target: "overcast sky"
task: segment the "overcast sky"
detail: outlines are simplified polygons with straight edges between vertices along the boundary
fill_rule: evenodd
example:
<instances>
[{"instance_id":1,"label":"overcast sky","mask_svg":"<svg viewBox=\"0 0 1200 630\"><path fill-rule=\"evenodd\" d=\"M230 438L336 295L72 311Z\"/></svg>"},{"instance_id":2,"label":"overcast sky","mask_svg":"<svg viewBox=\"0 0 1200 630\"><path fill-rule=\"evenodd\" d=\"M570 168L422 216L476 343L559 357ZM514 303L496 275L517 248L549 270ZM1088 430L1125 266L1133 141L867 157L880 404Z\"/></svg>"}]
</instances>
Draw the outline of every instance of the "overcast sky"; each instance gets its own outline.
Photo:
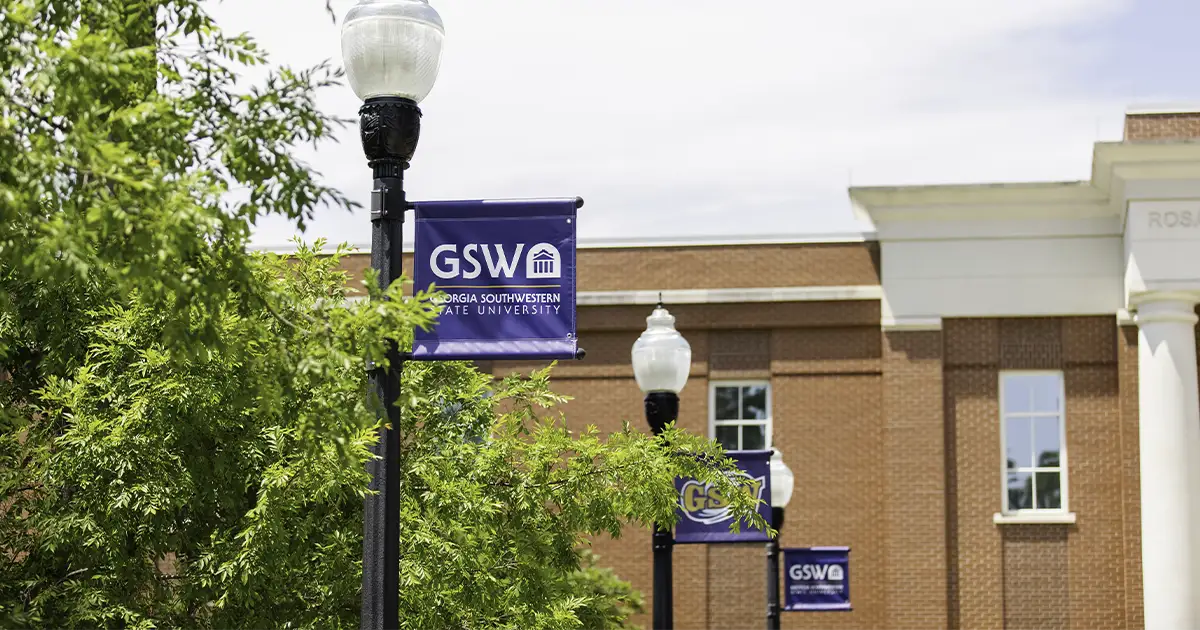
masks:
<instances>
[{"instance_id":1,"label":"overcast sky","mask_svg":"<svg viewBox=\"0 0 1200 630\"><path fill-rule=\"evenodd\" d=\"M1132 105L1200 100L1195 64L1200 48L1192 30L1200 17L1196 0L438 0L432 0L447 25L446 47L439 82L424 103L423 135L406 184L410 200L583 196L579 235L585 239L825 234L860 230L849 210L846 186L1087 179L1093 141L1120 139L1123 112ZM339 20L354 0L334 0L339 24L333 25L322 0L225 0L210 7L226 29L253 33L279 63L303 67L329 58L340 64ZM366 204L371 184L354 127L307 159L330 183ZM330 208L304 234L359 245L369 243L369 218ZM285 246L296 229L283 220L261 223L254 238L259 246ZM322 107L351 117L360 105L348 86L323 93Z\"/></svg>"}]
</instances>

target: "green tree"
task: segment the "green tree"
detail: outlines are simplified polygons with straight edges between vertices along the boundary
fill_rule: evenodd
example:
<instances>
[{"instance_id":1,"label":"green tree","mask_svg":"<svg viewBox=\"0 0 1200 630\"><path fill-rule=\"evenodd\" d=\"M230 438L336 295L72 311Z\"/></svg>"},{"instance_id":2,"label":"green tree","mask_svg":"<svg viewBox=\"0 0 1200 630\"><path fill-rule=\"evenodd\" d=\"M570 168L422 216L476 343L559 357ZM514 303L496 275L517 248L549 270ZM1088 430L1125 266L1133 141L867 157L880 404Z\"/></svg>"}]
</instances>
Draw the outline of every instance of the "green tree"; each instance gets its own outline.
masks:
<instances>
[{"instance_id":1,"label":"green tree","mask_svg":"<svg viewBox=\"0 0 1200 630\"><path fill-rule=\"evenodd\" d=\"M267 63L251 39L223 35L196 1L0 0L0 397L0 625L7 627L337 628L357 626L365 463L376 434L378 411L364 380L368 362L385 363L388 343L410 344L413 327L431 325L438 311L427 292L405 297L400 281L385 291L366 278L371 300L347 305L337 258L302 245L290 259L246 252L250 228L264 214L285 215L302 224L318 207L351 205L292 154L297 144L325 140L342 121L316 111L314 91L337 82L337 70L275 68L261 87L239 88L235 79L247 66ZM498 381L462 363L410 363L403 375L403 620L411 628L618 628L640 604L628 585L592 565L583 542L588 535L619 533L621 524L674 518L673 477L685 474L724 485L738 512L760 524L748 495L734 492L730 462L713 443L672 430L657 439L629 429L604 437L592 429L569 433L554 407L565 400L548 389L548 370Z\"/></svg>"}]
</instances>

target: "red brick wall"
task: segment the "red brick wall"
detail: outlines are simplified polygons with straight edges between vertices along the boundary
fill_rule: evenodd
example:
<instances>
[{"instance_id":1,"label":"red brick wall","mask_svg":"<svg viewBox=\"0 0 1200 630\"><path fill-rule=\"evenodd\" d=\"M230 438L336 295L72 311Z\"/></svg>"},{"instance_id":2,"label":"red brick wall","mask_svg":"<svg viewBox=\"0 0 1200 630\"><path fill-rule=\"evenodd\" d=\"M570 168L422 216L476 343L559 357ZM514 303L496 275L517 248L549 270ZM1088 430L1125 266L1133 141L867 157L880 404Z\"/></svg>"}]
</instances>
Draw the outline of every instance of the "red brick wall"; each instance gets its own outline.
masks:
<instances>
[{"instance_id":1,"label":"red brick wall","mask_svg":"<svg viewBox=\"0 0 1200 630\"><path fill-rule=\"evenodd\" d=\"M756 245L713 247L670 247L627 249L580 249L577 255L579 290L657 290L703 288L738 288L772 286L879 285L879 252L877 243L815 243L795 245Z\"/></svg>"},{"instance_id":2,"label":"red brick wall","mask_svg":"<svg viewBox=\"0 0 1200 630\"><path fill-rule=\"evenodd\" d=\"M758 377L771 378L776 445L782 449L799 482L781 541L784 546L850 545L853 613L784 613L786 628L1013 628L1029 627L1132 628L1140 624L1140 599L1130 525L1136 523L1136 446L1127 439L1137 428L1127 410L1136 408L1136 350L1111 318L997 319L947 320L945 332L879 332L876 324L736 330L684 326L699 320L680 315L681 326L694 347L693 377L684 391L681 421L694 432L707 433L707 379ZM1062 369L1066 378L1070 506L1077 516L1077 525L996 525L992 521L1001 499L998 381L1001 369ZM679 628L736 628L757 626L765 609L762 547L752 546L677 547L675 595ZM559 390L577 397L566 409L571 422L598 422L603 430L617 429L618 414L640 426L640 396L628 373L628 349L638 330L584 334L595 351L559 382ZM649 534L637 529L620 542L596 541L601 555L649 596ZM807 324L804 313L819 314L821 305L793 305L792 324Z\"/></svg>"},{"instance_id":3,"label":"red brick wall","mask_svg":"<svg viewBox=\"0 0 1200 630\"><path fill-rule=\"evenodd\" d=\"M952 506L949 553L951 565L950 627L967 628L1033 627L1122 628L1136 625L1128 600L1130 589L1126 477L1113 463L1128 461L1126 407L1121 388L1128 380L1121 358L1126 352L1113 317L1079 318L950 320L946 322L946 416L949 454L948 493ZM1075 525L995 525L990 516L1000 510L1001 497L998 380L1001 369L1062 369L1065 377L1069 507L1078 517Z\"/></svg>"},{"instance_id":4,"label":"red brick wall","mask_svg":"<svg viewBox=\"0 0 1200 630\"><path fill-rule=\"evenodd\" d=\"M1034 628L1048 630L1094 627L1072 622L1070 581L1062 578L1069 573L1068 528L1062 525L1039 525L1034 526L1005 526L1001 532L1003 539L1003 580L1004 588L1003 617L1004 627L1013 630Z\"/></svg>"},{"instance_id":5,"label":"red brick wall","mask_svg":"<svg viewBox=\"0 0 1200 630\"><path fill-rule=\"evenodd\" d=\"M1146 142L1194 139L1200 138L1200 112L1181 112L1177 113L1145 114L1127 114L1125 120L1124 140L1128 142Z\"/></svg>"},{"instance_id":6,"label":"red brick wall","mask_svg":"<svg viewBox=\"0 0 1200 630\"><path fill-rule=\"evenodd\" d=\"M692 377L681 395L681 426L707 436L709 382L716 379L771 379L775 441L798 478L783 534L782 546L850 545L852 613L783 613L784 628L1138 628L1142 626L1138 460L1137 330L1117 327L1113 317L946 320L944 331L879 332L879 301L756 304L680 305L670 307L693 349ZM643 249L580 252L581 290L877 284L879 250L872 244ZM1075 525L996 525L992 519L1001 502L998 378L1001 369L1062 369L1066 378L1069 505L1078 518ZM595 424L604 432L619 431L623 420L644 428L642 397L632 377L629 353L651 307L581 307L578 319L586 360L559 364L553 387L574 398L563 410L571 426ZM675 615L677 628L749 628L762 626L765 612L764 546L679 545L675 550ZM593 546L603 561L651 599L650 535L645 528L627 527L619 540L596 539ZM1129 127L1131 141L1169 137L1141 122ZM497 363L488 367L500 374L539 367L534 364ZM344 266L357 276L367 257L355 257ZM633 621L650 624L647 614Z\"/></svg>"},{"instance_id":7,"label":"red brick wall","mask_svg":"<svg viewBox=\"0 0 1200 630\"><path fill-rule=\"evenodd\" d=\"M709 545L707 553L708 599L706 603L707 624L704 628L740 628L761 627L765 622L766 601L765 588L765 546L758 544L720 545ZM681 608L677 595L676 610L677 616ZM675 588L680 586L678 579Z\"/></svg>"},{"instance_id":8,"label":"red brick wall","mask_svg":"<svg viewBox=\"0 0 1200 630\"><path fill-rule=\"evenodd\" d=\"M1122 510L1123 548L1122 556L1124 565L1126 628L1144 628L1142 579L1140 511L1139 403L1138 384L1138 328L1131 325L1118 328L1117 344L1120 390L1120 423L1119 438L1121 445L1120 473Z\"/></svg>"},{"instance_id":9,"label":"red brick wall","mask_svg":"<svg viewBox=\"0 0 1200 630\"><path fill-rule=\"evenodd\" d=\"M673 309L694 350L693 377L682 395L681 423L697 433L707 434L707 397L709 378L769 378L772 384L775 439L799 480L782 539L783 546L850 545L853 613L784 613L784 628L1008 628L1029 627L1120 628L1141 626L1140 549L1137 542L1136 349L1136 329L1119 330L1112 317L947 320L944 332L878 332L877 303L864 311L861 303L774 304L765 315L761 305L741 305L716 314L711 306L681 306ZM1076 525L996 525L991 520L1001 501L998 377L1001 369L1062 369L1066 378L1070 507L1078 518ZM571 423L596 423L604 430L616 430L624 418L641 427L641 396L631 378L629 348L642 326L647 307L584 308L580 319L596 323L580 337L589 350L588 360L561 365L555 387L576 398L565 410ZM753 546L678 546L675 567L676 618L678 628L737 628L758 626L765 611L763 548ZM631 527L620 541L596 540L602 558L650 597L649 532ZM741 329L732 327L738 320L754 324ZM838 320L831 308L853 318Z\"/></svg>"},{"instance_id":10,"label":"red brick wall","mask_svg":"<svg viewBox=\"0 0 1200 630\"><path fill-rule=\"evenodd\" d=\"M1124 528L1121 476L1116 465L1122 458L1120 379L1117 349L1118 328L1113 317L1063 319L1061 323L1062 361L1066 379L1068 476L1070 509L1078 516L1073 528L1065 529L1069 558L1070 626L1074 628L1126 628L1125 588L1126 576L1122 559Z\"/></svg>"},{"instance_id":11,"label":"red brick wall","mask_svg":"<svg viewBox=\"0 0 1200 630\"><path fill-rule=\"evenodd\" d=\"M773 378L776 445L780 447L797 480L795 494L789 506L781 542L783 547L842 545L850 546L850 583L853 611L832 613L782 613L783 628L834 629L886 628L885 580L887 556L885 552L883 440L881 415L882 379L878 372L855 374L816 374ZM760 626L764 609L759 600L746 610L754 615L738 626L712 626L741 628Z\"/></svg>"},{"instance_id":12,"label":"red brick wall","mask_svg":"<svg viewBox=\"0 0 1200 630\"><path fill-rule=\"evenodd\" d=\"M948 627L974 630L1001 628L1003 623L1002 545L999 531L991 521L991 515L998 510L1000 497L999 460L1001 451L998 420L998 320L947 320L944 324L945 364L944 377L947 462L947 482L949 593Z\"/></svg>"},{"instance_id":13,"label":"red brick wall","mask_svg":"<svg viewBox=\"0 0 1200 630\"><path fill-rule=\"evenodd\" d=\"M855 303L799 303L776 305L737 305L740 310L716 314L708 306L681 306L671 309L693 349L692 379L681 393L680 425L698 434L708 435L708 389L710 380L760 378L771 380L775 444L782 449L798 480L782 541L783 546L851 545L851 572L854 612L784 615L784 628L886 628L884 585L886 577L882 530L884 486L882 447L879 309L877 301L865 308ZM632 378L629 350L643 326L649 307L630 308L583 308L580 319L597 323L580 333L581 344L589 350L585 361L561 363L554 378L556 390L574 398L562 408L570 425L596 424L601 431L619 431L623 420L644 429L641 395ZM765 560L763 544L714 546L680 545L674 550L676 628L737 628L761 626L765 615ZM651 599L651 561L649 532L643 528L627 527L620 540L596 539L592 546L606 563ZM535 364L502 363L492 367L497 374L534 368ZM756 321L759 327L724 327L736 321ZM585 315L597 311L622 314L615 316ZM648 625L648 614L634 620Z\"/></svg>"},{"instance_id":14,"label":"red brick wall","mask_svg":"<svg viewBox=\"0 0 1200 630\"><path fill-rule=\"evenodd\" d=\"M705 247L615 248L580 249L577 254L577 279L579 291L696 289L701 288L746 288L776 286L879 285L879 252L878 243L817 243L793 245L753 245ZM349 274L352 292L358 292L364 270L370 266L369 252L359 252L343 258L341 267ZM403 267L406 277L412 278L412 252L404 255Z\"/></svg>"},{"instance_id":15,"label":"red brick wall","mask_svg":"<svg viewBox=\"0 0 1200 630\"><path fill-rule=\"evenodd\" d=\"M943 628L947 626L946 490L942 374L942 335L940 331L883 333L883 447L885 483L884 508L887 626L898 628Z\"/></svg>"}]
</instances>

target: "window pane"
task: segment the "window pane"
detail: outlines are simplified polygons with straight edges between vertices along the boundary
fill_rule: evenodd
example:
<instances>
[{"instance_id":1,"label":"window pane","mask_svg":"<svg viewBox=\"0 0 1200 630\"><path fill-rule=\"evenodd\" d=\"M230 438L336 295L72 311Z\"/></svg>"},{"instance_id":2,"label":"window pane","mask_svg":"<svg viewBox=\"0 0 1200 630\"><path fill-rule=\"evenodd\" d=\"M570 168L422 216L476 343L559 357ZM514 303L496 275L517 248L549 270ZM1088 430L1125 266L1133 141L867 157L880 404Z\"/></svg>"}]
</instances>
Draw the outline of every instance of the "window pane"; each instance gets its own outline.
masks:
<instances>
[{"instance_id":1,"label":"window pane","mask_svg":"<svg viewBox=\"0 0 1200 630\"><path fill-rule=\"evenodd\" d=\"M720 443L725 450L738 450L738 431L739 427L735 426L716 426L716 441Z\"/></svg>"},{"instance_id":2,"label":"window pane","mask_svg":"<svg viewBox=\"0 0 1200 630\"><path fill-rule=\"evenodd\" d=\"M715 409L714 411L716 420L734 420L738 419L738 409L739 405L738 398L739 388L735 387L717 387L715 393Z\"/></svg>"},{"instance_id":3,"label":"window pane","mask_svg":"<svg viewBox=\"0 0 1200 630\"><path fill-rule=\"evenodd\" d=\"M1036 455L1036 465L1040 467L1059 467L1061 443L1060 420L1056 418L1035 418L1034 423L1034 451Z\"/></svg>"},{"instance_id":4,"label":"window pane","mask_svg":"<svg viewBox=\"0 0 1200 630\"><path fill-rule=\"evenodd\" d=\"M768 417L767 406L767 386L750 386L742 388L742 419L765 419Z\"/></svg>"},{"instance_id":5,"label":"window pane","mask_svg":"<svg viewBox=\"0 0 1200 630\"><path fill-rule=\"evenodd\" d=\"M1037 487L1037 504L1039 509L1061 509L1062 505L1061 498L1061 472L1039 472L1035 474Z\"/></svg>"},{"instance_id":6,"label":"window pane","mask_svg":"<svg viewBox=\"0 0 1200 630\"><path fill-rule=\"evenodd\" d=\"M1033 411L1056 413L1062 411L1061 390L1061 376L1057 374L1043 374L1029 377L1033 399Z\"/></svg>"},{"instance_id":7,"label":"window pane","mask_svg":"<svg viewBox=\"0 0 1200 630\"><path fill-rule=\"evenodd\" d=\"M1003 409L1004 413L1016 413L1032 411L1033 394L1032 393L1034 376L1023 374L1006 374L1003 378Z\"/></svg>"},{"instance_id":8,"label":"window pane","mask_svg":"<svg viewBox=\"0 0 1200 630\"><path fill-rule=\"evenodd\" d=\"M765 448L765 425L747 425L742 427L742 446L743 450L760 450Z\"/></svg>"},{"instance_id":9,"label":"window pane","mask_svg":"<svg viewBox=\"0 0 1200 630\"><path fill-rule=\"evenodd\" d=\"M1006 418L1005 423L1005 438L1006 442L1005 449L1008 468L1025 468L1033 466L1032 423L1031 418Z\"/></svg>"},{"instance_id":10,"label":"window pane","mask_svg":"<svg viewBox=\"0 0 1200 630\"><path fill-rule=\"evenodd\" d=\"M1032 475L1029 473L1008 473L1008 509L1011 511L1023 509L1031 509L1033 505L1032 489Z\"/></svg>"}]
</instances>

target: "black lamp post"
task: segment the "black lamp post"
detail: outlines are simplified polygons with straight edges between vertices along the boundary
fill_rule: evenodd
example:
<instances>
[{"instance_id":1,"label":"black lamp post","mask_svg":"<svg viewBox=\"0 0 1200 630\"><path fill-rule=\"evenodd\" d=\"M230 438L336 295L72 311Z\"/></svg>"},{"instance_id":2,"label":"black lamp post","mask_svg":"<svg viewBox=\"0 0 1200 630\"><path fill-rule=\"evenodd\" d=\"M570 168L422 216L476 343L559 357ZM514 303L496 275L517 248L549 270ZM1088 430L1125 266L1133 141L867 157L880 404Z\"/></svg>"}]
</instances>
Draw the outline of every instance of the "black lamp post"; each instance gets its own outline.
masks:
<instances>
[{"instance_id":1,"label":"black lamp post","mask_svg":"<svg viewBox=\"0 0 1200 630\"><path fill-rule=\"evenodd\" d=\"M666 426L678 418L679 402L678 393L686 384L691 363L690 345L674 327L675 318L665 309L661 302L647 319L647 328L635 343L632 350L632 359L635 377L640 388L646 394L645 407L647 421L654 435L660 435ZM673 533L669 526L656 524L652 540L653 558L653 630L673 630L673 582L672 569Z\"/></svg>"},{"instance_id":2,"label":"black lamp post","mask_svg":"<svg viewBox=\"0 0 1200 630\"><path fill-rule=\"evenodd\" d=\"M772 527L782 534L786 506L790 500L794 487L794 475L783 461L781 451L775 448L770 461L770 474L772 509ZM780 546L778 536L769 540L766 545L767 561L767 594L768 600L766 629L771 630L780 630L780 568L779 564Z\"/></svg>"},{"instance_id":3,"label":"black lamp post","mask_svg":"<svg viewBox=\"0 0 1200 630\"><path fill-rule=\"evenodd\" d=\"M360 0L347 14L342 26L341 43L347 78L356 95L364 101L360 111L360 131L363 148L373 173L374 185L371 202L372 243L371 258L380 286L385 288L402 275L402 228L407 205L402 177L418 144L421 112L417 104L429 94L438 75L444 30L441 18L426 0ZM393 630L399 627L400 520L400 409L396 404L400 394L400 379L403 357L394 345L389 352L390 370L373 369L369 375L370 385L380 400L386 418L366 469L371 476L370 491L364 502L364 527L361 629L368 630Z\"/></svg>"}]
</instances>

